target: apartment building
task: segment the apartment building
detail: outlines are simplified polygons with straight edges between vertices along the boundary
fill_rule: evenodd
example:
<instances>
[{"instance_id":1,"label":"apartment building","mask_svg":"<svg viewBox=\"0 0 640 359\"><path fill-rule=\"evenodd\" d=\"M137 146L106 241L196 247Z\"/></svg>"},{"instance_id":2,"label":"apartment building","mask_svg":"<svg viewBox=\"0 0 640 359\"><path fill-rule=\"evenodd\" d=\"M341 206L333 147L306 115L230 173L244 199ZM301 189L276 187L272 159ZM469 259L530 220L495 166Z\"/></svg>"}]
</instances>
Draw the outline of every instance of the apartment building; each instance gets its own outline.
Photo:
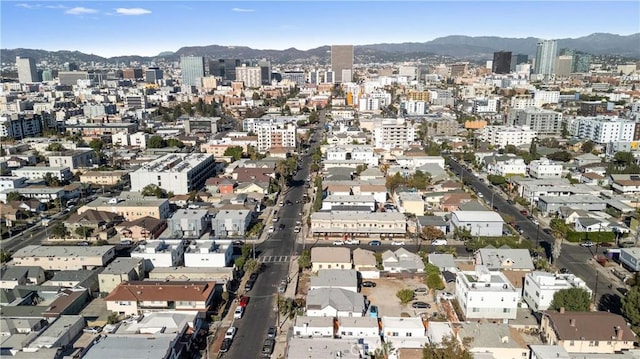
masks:
<instances>
[{"instance_id":1,"label":"apartment building","mask_svg":"<svg viewBox=\"0 0 640 359\"><path fill-rule=\"evenodd\" d=\"M12 255L13 259L13 265L18 266L39 266L46 270L90 270L99 267L103 267L111 261L115 256L115 246L53 246L29 245L18 250Z\"/></svg>"},{"instance_id":2,"label":"apartment building","mask_svg":"<svg viewBox=\"0 0 640 359\"><path fill-rule=\"evenodd\" d=\"M73 175L69 167L52 167L30 166L25 166L18 169L12 170L12 176L17 177L24 177L30 180L39 180L44 179L47 174L49 174L54 178L60 181L69 181L73 176Z\"/></svg>"},{"instance_id":3,"label":"apartment building","mask_svg":"<svg viewBox=\"0 0 640 359\"><path fill-rule=\"evenodd\" d=\"M226 267L232 265L233 255L233 245L229 244L222 244L215 241L207 240L199 240L191 242L189 246L185 248L184 257L184 267Z\"/></svg>"},{"instance_id":4,"label":"apartment building","mask_svg":"<svg viewBox=\"0 0 640 359\"><path fill-rule=\"evenodd\" d=\"M377 148L386 148L388 149L398 147L405 148L416 141L416 130L414 126L401 118L385 120L378 124L376 124L373 130L373 134L374 146Z\"/></svg>"},{"instance_id":5,"label":"apartment building","mask_svg":"<svg viewBox=\"0 0 640 359\"><path fill-rule=\"evenodd\" d=\"M116 185L127 178L129 173L128 171L90 171L85 173L80 176L80 182L98 185L107 186L112 186Z\"/></svg>"},{"instance_id":6,"label":"apartment building","mask_svg":"<svg viewBox=\"0 0 640 359\"><path fill-rule=\"evenodd\" d=\"M635 121L614 117L596 116L598 117L579 117L574 119L572 127L579 138L592 141L599 144L606 144L613 142L623 141L624 142L637 140L635 132L636 125Z\"/></svg>"},{"instance_id":7,"label":"apartment building","mask_svg":"<svg viewBox=\"0 0 640 359\"><path fill-rule=\"evenodd\" d=\"M510 112L508 120L509 124L516 126L526 126L531 130L543 135L557 135L561 133L563 117L562 113L550 110L529 107L527 108L514 110Z\"/></svg>"},{"instance_id":8,"label":"apartment building","mask_svg":"<svg viewBox=\"0 0 640 359\"><path fill-rule=\"evenodd\" d=\"M507 145L520 146L526 144L530 144L532 140L537 137L538 133L526 126L513 127L509 126L487 126L479 131L479 139L482 141L488 142L494 146L502 148L506 147Z\"/></svg>"},{"instance_id":9,"label":"apartment building","mask_svg":"<svg viewBox=\"0 0 640 359\"><path fill-rule=\"evenodd\" d=\"M523 293L523 299L532 310L537 311L543 311L549 309L555 293L561 290L576 288L580 288L585 290L591 294L591 290L582 279L572 274L560 274L536 271L525 274Z\"/></svg>"},{"instance_id":10,"label":"apartment building","mask_svg":"<svg viewBox=\"0 0 640 359\"><path fill-rule=\"evenodd\" d=\"M253 128L258 137L257 145L259 152L266 152L273 148L296 149L296 125L291 123L282 124L270 123L259 123Z\"/></svg>"},{"instance_id":11,"label":"apartment building","mask_svg":"<svg viewBox=\"0 0 640 359\"><path fill-rule=\"evenodd\" d=\"M208 154L194 153L190 154L172 153L164 156L146 164L134 172L130 173L131 183L131 189L133 192L140 191L148 185L155 185L177 195L185 194L199 190L204 186L206 179L215 175L215 169L216 165L213 156Z\"/></svg>"},{"instance_id":12,"label":"apartment building","mask_svg":"<svg viewBox=\"0 0 640 359\"><path fill-rule=\"evenodd\" d=\"M512 285L508 278L501 272L491 271L485 266L477 264L474 271L458 271L456 279L456 296L466 319L516 319L518 304L520 297L520 291Z\"/></svg>"},{"instance_id":13,"label":"apartment building","mask_svg":"<svg viewBox=\"0 0 640 359\"><path fill-rule=\"evenodd\" d=\"M8 115L0 116L0 137L9 137L18 140L30 137L36 137L41 135L43 130L43 120L41 115L33 114L28 115L20 114L13 114L9 116Z\"/></svg>"},{"instance_id":14,"label":"apartment building","mask_svg":"<svg viewBox=\"0 0 640 359\"><path fill-rule=\"evenodd\" d=\"M529 175L534 178L538 179L553 178L561 178L563 168L562 164L554 162L546 158L542 158L539 160L534 160L530 162L529 167Z\"/></svg>"},{"instance_id":15,"label":"apartment building","mask_svg":"<svg viewBox=\"0 0 640 359\"><path fill-rule=\"evenodd\" d=\"M345 216L344 212L316 212L311 215L311 233L318 236L335 236L350 235L356 237L380 237L384 238L401 237L405 237L407 223L404 214L395 212L354 213L350 213L350 216Z\"/></svg>"},{"instance_id":16,"label":"apartment building","mask_svg":"<svg viewBox=\"0 0 640 359\"><path fill-rule=\"evenodd\" d=\"M95 151L89 148L78 148L75 150L60 152L53 152L48 155L48 162L50 167L69 167L72 172L80 168L92 167L95 164L97 167L98 163L94 163L95 158Z\"/></svg>"},{"instance_id":17,"label":"apartment building","mask_svg":"<svg viewBox=\"0 0 640 359\"><path fill-rule=\"evenodd\" d=\"M242 81L246 88L258 88L262 85L261 71L261 67L257 66L249 67L244 64L240 67L236 67L236 81Z\"/></svg>"},{"instance_id":18,"label":"apartment building","mask_svg":"<svg viewBox=\"0 0 640 359\"><path fill-rule=\"evenodd\" d=\"M148 272L158 267L175 267L184 264L184 251L185 249L182 240L170 240L149 240L135 248L131 253L131 258L140 258L144 260L144 270Z\"/></svg>"},{"instance_id":19,"label":"apartment building","mask_svg":"<svg viewBox=\"0 0 640 359\"><path fill-rule=\"evenodd\" d=\"M92 210L117 213L128 221L133 221L147 216L158 219L164 219L169 217L171 213L168 200L154 197L144 197L138 193L122 192L120 197L113 198L99 197L95 200L85 205L78 209L78 214L81 214L88 210Z\"/></svg>"}]
</instances>

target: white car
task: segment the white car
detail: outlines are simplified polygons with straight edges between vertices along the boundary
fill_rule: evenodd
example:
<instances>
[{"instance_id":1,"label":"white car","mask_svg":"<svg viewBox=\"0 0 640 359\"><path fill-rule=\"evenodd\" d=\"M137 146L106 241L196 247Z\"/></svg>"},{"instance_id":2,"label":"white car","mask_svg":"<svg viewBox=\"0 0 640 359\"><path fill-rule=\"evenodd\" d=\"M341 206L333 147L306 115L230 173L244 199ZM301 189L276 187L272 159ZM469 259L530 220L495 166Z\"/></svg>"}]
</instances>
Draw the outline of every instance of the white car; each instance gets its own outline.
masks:
<instances>
[{"instance_id":1,"label":"white car","mask_svg":"<svg viewBox=\"0 0 640 359\"><path fill-rule=\"evenodd\" d=\"M233 319L241 319L243 315L244 311L243 307L239 307L241 306L237 307L234 313Z\"/></svg>"},{"instance_id":2,"label":"white car","mask_svg":"<svg viewBox=\"0 0 640 359\"><path fill-rule=\"evenodd\" d=\"M360 240L354 239L350 239L345 241L345 244L350 245L358 245L360 244Z\"/></svg>"},{"instance_id":3,"label":"white car","mask_svg":"<svg viewBox=\"0 0 640 359\"><path fill-rule=\"evenodd\" d=\"M403 246L405 243L402 241L394 241L390 243L392 244L390 245L399 246Z\"/></svg>"},{"instance_id":4,"label":"white car","mask_svg":"<svg viewBox=\"0 0 640 359\"><path fill-rule=\"evenodd\" d=\"M439 294L439 297L444 300L453 300L455 297L455 295L451 293L447 292L443 292Z\"/></svg>"},{"instance_id":5,"label":"white car","mask_svg":"<svg viewBox=\"0 0 640 359\"><path fill-rule=\"evenodd\" d=\"M294 233L299 233L301 230L302 229L298 226L297 225L294 229Z\"/></svg>"},{"instance_id":6,"label":"white car","mask_svg":"<svg viewBox=\"0 0 640 359\"><path fill-rule=\"evenodd\" d=\"M337 240L333 242L333 245L336 246L340 246L345 245L345 241L341 240Z\"/></svg>"},{"instance_id":7,"label":"white car","mask_svg":"<svg viewBox=\"0 0 640 359\"><path fill-rule=\"evenodd\" d=\"M226 332L224 338L227 339L233 339L236 333L237 329L238 328L231 326L233 327L229 327Z\"/></svg>"},{"instance_id":8,"label":"white car","mask_svg":"<svg viewBox=\"0 0 640 359\"><path fill-rule=\"evenodd\" d=\"M273 217L273 222L276 222L280 219L278 217Z\"/></svg>"},{"instance_id":9,"label":"white car","mask_svg":"<svg viewBox=\"0 0 640 359\"><path fill-rule=\"evenodd\" d=\"M268 233L273 233L274 231L274 227L272 224L268 229Z\"/></svg>"}]
</instances>

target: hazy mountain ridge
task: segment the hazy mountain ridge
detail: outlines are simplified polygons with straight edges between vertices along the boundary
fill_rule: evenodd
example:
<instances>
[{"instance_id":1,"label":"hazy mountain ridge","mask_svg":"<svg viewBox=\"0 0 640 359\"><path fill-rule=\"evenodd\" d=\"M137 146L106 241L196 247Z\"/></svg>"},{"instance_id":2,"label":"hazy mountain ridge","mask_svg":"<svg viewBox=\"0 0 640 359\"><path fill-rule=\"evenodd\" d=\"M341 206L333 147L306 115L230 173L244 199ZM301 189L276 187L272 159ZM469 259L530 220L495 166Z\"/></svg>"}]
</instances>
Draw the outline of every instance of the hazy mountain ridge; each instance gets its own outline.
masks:
<instances>
[{"instance_id":1,"label":"hazy mountain ridge","mask_svg":"<svg viewBox=\"0 0 640 359\"><path fill-rule=\"evenodd\" d=\"M123 62L136 61L145 62L164 59L170 61L178 60L180 56L190 55L203 56L214 59L222 58L257 59L267 59L276 63L328 63L330 46L324 46L304 51L293 48L282 50L256 49L244 46L231 46L210 45L183 47L174 52L165 51L156 56L149 57L132 55L107 58L92 54L87 54L77 51L51 51L31 49L1 49L0 54L0 62L5 63L15 63L15 56L32 57L37 61L46 60L59 63L70 62ZM521 38L510 38L490 36L480 36L474 37L458 35L451 35L426 42L384 43L356 46L354 50L356 62L375 62L398 61L424 56L449 56L473 60L491 59L493 52L502 50L534 56L538 39L533 37ZM624 36L606 33L594 33L585 37L558 39L558 48L573 48L579 51L596 55L605 54L640 58L640 33Z\"/></svg>"}]
</instances>

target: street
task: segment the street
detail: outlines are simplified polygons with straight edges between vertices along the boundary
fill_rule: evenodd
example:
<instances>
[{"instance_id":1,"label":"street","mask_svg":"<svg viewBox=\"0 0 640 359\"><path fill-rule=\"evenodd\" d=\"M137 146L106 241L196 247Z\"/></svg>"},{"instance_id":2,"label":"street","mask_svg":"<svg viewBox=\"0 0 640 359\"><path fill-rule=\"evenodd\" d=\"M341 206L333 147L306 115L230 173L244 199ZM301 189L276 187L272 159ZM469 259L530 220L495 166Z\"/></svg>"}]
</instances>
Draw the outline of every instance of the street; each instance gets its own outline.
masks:
<instances>
[{"instance_id":1,"label":"street","mask_svg":"<svg viewBox=\"0 0 640 359\"><path fill-rule=\"evenodd\" d=\"M462 179L469 181L469 185L473 186L489 202L493 202L492 206L497 207L499 212L512 216L517 224L522 228L524 237L541 245L545 250L547 258L550 257L552 248L555 240L552 236L546 233L529 219L520 213L518 208L510 204L499 194L498 189L494 190L489 189L487 185L479 180L476 176L451 158L449 163L453 172ZM606 294L613 295L618 295L608 286L612 284L604 275L596 275L597 271L589 265L589 259L593 257L597 249L596 247L586 248L573 244L567 243L562 243L561 255L555 260L554 265L558 268L566 268L569 272L583 279L594 292L597 304L601 296Z\"/></svg>"}]
</instances>

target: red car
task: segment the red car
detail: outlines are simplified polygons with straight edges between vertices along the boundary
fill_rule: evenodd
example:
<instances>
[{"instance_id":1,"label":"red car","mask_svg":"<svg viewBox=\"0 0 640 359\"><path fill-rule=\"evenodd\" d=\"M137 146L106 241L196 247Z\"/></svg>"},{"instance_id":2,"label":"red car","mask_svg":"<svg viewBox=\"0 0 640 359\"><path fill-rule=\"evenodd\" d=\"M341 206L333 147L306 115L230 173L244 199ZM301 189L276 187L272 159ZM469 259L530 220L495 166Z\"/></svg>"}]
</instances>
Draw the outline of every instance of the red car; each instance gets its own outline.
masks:
<instances>
[{"instance_id":1,"label":"red car","mask_svg":"<svg viewBox=\"0 0 640 359\"><path fill-rule=\"evenodd\" d=\"M520 213L525 216L529 215L527 214L529 213L525 210L521 210Z\"/></svg>"},{"instance_id":2,"label":"red car","mask_svg":"<svg viewBox=\"0 0 640 359\"><path fill-rule=\"evenodd\" d=\"M239 303L240 307L245 308L247 306L249 299L249 297L242 295L239 299Z\"/></svg>"}]
</instances>

